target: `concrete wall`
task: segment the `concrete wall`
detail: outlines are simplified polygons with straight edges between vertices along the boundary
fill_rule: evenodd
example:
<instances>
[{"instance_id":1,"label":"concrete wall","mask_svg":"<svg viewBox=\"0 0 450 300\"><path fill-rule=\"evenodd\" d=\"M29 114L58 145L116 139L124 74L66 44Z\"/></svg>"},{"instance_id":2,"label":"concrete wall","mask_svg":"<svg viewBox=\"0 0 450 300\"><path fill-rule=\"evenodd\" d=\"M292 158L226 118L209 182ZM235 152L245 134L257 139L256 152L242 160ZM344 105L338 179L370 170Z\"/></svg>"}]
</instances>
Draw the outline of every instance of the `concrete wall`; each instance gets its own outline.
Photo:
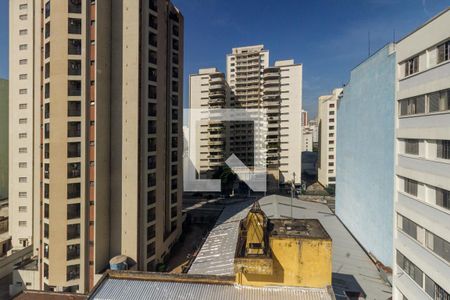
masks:
<instances>
[{"instance_id":1,"label":"concrete wall","mask_svg":"<svg viewBox=\"0 0 450 300\"><path fill-rule=\"evenodd\" d=\"M387 45L354 69L352 70L350 81L344 90L344 95L338 105L337 120L339 130L337 132L337 152L336 213L341 220L368 252L370 252L385 265L392 266L392 235L394 183L392 179L394 175L394 149L395 73L395 56L392 45Z\"/></svg>"},{"instance_id":2,"label":"concrete wall","mask_svg":"<svg viewBox=\"0 0 450 300\"><path fill-rule=\"evenodd\" d=\"M0 199L4 199L8 197L8 81L6 80L0 79Z\"/></svg>"}]
</instances>

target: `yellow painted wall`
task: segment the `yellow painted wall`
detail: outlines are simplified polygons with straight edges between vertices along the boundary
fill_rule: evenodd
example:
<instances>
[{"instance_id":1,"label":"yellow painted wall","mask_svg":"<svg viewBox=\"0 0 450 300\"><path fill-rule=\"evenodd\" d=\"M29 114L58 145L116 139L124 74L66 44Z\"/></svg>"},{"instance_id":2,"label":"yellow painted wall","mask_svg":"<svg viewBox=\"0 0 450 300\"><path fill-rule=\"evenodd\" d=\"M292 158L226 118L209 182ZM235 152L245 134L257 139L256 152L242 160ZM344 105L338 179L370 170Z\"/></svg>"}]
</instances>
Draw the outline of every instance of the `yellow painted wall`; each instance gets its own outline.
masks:
<instances>
[{"instance_id":1,"label":"yellow painted wall","mask_svg":"<svg viewBox=\"0 0 450 300\"><path fill-rule=\"evenodd\" d=\"M312 239L282 238L270 237L270 245L272 253L273 263L273 275L243 274L236 274L236 282L243 285L259 286L278 285L310 287L321 288L331 285L332 267L332 248L331 240Z\"/></svg>"}]
</instances>

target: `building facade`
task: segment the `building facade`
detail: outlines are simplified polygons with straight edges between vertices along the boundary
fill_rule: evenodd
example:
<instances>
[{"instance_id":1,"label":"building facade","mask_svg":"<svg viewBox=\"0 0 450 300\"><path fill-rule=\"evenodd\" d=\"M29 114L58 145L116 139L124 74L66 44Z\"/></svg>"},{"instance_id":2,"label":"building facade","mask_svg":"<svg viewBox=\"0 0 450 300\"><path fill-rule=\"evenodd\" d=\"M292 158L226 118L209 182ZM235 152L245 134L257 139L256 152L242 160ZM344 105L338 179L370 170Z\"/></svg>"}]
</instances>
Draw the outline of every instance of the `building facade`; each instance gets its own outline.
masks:
<instances>
[{"instance_id":1,"label":"building facade","mask_svg":"<svg viewBox=\"0 0 450 300\"><path fill-rule=\"evenodd\" d=\"M394 299L448 299L450 294L450 208L450 28L450 9L447 9L399 41L396 46L397 68L396 133L396 184L394 221L394 243L396 264L394 270Z\"/></svg>"},{"instance_id":2,"label":"building facade","mask_svg":"<svg viewBox=\"0 0 450 300\"><path fill-rule=\"evenodd\" d=\"M109 260L116 255L124 255L128 257L130 267L140 270L153 270L158 262L162 262L181 232L182 160L182 114L183 16L168 0L134 1L48 1L10 0L11 58L11 100L10 121L19 131L17 144L12 140L10 153L22 160L18 144L23 136L31 139L26 153L29 157L30 174L26 181L30 186L30 191L15 184L31 200L26 221L30 228L35 253L38 257L39 288L44 290L85 292L92 288L99 277L109 266ZM24 58L13 48L23 44L29 57L27 63L21 63ZM15 125L21 122L21 109L30 114L25 128ZM24 195L12 189L11 195ZM16 171L13 159L11 173Z\"/></svg>"},{"instance_id":3,"label":"building facade","mask_svg":"<svg viewBox=\"0 0 450 300\"><path fill-rule=\"evenodd\" d=\"M393 206L394 184L392 179L394 175L395 105L395 48L394 44L388 44L356 67L351 72L349 83L345 86L342 97L338 104L337 115L336 150L336 214L364 248L386 266L392 267L393 236L392 232L393 220Z\"/></svg>"},{"instance_id":4,"label":"building facade","mask_svg":"<svg viewBox=\"0 0 450 300\"><path fill-rule=\"evenodd\" d=\"M319 142L318 149L319 147L318 162L318 179L319 183L326 187L335 185L336 181L336 128L337 124L336 120L337 114L336 114L338 102L343 91L343 88L335 88L331 95L325 95L318 98L318 135Z\"/></svg>"},{"instance_id":5,"label":"building facade","mask_svg":"<svg viewBox=\"0 0 450 300\"><path fill-rule=\"evenodd\" d=\"M281 184L295 179L295 183L299 184L301 180L301 123L298 117L301 113L302 99L302 65L295 64L293 60L276 61L274 65L269 67L269 52L261 45L246 47L233 48L232 53L227 55L226 60L227 67L226 80L223 80L223 74L214 69L201 69L199 73L190 76L190 100L191 108L203 108L208 109L221 108L265 110L267 118L267 132L266 136L254 138L254 125L252 121L243 121L213 124L204 124L198 136L198 143L203 150L196 150L201 153L196 163L197 172L219 167L228 158L229 154L234 154L247 166L251 167L255 166L254 162L262 157L269 174L274 176L274 181ZM254 153L256 143L260 143L264 149L264 153Z\"/></svg>"},{"instance_id":6,"label":"building facade","mask_svg":"<svg viewBox=\"0 0 450 300\"><path fill-rule=\"evenodd\" d=\"M313 151L313 130L308 126L304 126L302 129L302 135L303 139L302 144L302 152L308 151L309 152Z\"/></svg>"},{"instance_id":7,"label":"building facade","mask_svg":"<svg viewBox=\"0 0 450 300\"><path fill-rule=\"evenodd\" d=\"M8 198L8 167L9 169L8 160L8 139L9 141L8 130L9 126L8 121L8 116L9 112L8 107L8 81L6 80L0 79L0 200Z\"/></svg>"}]
</instances>

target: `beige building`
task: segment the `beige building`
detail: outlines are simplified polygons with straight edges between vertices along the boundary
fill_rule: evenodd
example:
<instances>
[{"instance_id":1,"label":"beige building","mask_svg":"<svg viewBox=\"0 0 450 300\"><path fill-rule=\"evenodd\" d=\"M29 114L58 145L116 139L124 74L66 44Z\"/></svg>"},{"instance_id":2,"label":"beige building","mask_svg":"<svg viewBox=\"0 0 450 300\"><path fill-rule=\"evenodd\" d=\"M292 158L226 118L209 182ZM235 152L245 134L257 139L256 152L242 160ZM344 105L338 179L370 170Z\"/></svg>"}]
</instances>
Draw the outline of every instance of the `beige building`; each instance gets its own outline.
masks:
<instances>
[{"instance_id":1,"label":"beige building","mask_svg":"<svg viewBox=\"0 0 450 300\"><path fill-rule=\"evenodd\" d=\"M20 132L14 133L10 149L12 160L11 173L20 180L22 176L20 165L28 167L26 185L12 184L11 195L17 194L15 203L28 203L26 221L29 241L33 235L34 252L38 255L39 289L84 292L92 288L101 273L109 267L109 260L116 255L128 256L128 266L140 270L153 270L156 264L163 261L181 232L182 158L182 108L183 16L168 0L132 1L50 1L10 0L11 62L11 125ZM23 239L24 230L12 228L11 232L16 241ZM26 49L22 58L14 47L22 47ZM23 117L19 114L27 112L28 119L21 128ZM21 208L12 205L11 209L16 216ZM19 152L26 147L27 153Z\"/></svg>"},{"instance_id":2,"label":"beige building","mask_svg":"<svg viewBox=\"0 0 450 300\"><path fill-rule=\"evenodd\" d=\"M295 176L295 182L300 184L301 168L301 141L302 137L297 134L301 131L300 117L302 102L302 65L295 64L293 60L276 61L273 67L269 67L269 51L264 49L263 45L232 48L232 53L227 55L226 60L227 66L226 81L223 80L223 74L214 69L201 69L199 73L190 76L190 108L209 108L260 109L265 110L267 118L267 131L265 135L255 135L253 121L229 122L229 125L222 123L214 126L221 126L221 131L212 128L212 124L206 125L199 135L199 144L210 143L202 148L209 151L197 150L201 157L197 159L196 167L197 171L203 171L209 168L222 165L231 153L235 154L246 166L255 166L255 161L263 161L277 183L282 183L292 180ZM211 152L211 149L222 149L218 147L224 148L225 152ZM256 148L263 149L260 153L255 153L255 143L259 143ZM212 161L212 155L219 154L218 160ZM222 132L226 132L226 137L224 141Z\"/></svg>"},{"instance_id":3,"label":"beige building","mask_svg":"<svg viewBox=\"0 0 450 300\"><path fill-rule=\"evenodd\" d=\"M318 100L318 117L317 117L319 124L319 149L318 172L318 181L324 186L334 186L336 181L336 129L337 105L343 91L343 88L337 88L333 90L331 95L320 96Z\"/></svg>"}]
</instances>

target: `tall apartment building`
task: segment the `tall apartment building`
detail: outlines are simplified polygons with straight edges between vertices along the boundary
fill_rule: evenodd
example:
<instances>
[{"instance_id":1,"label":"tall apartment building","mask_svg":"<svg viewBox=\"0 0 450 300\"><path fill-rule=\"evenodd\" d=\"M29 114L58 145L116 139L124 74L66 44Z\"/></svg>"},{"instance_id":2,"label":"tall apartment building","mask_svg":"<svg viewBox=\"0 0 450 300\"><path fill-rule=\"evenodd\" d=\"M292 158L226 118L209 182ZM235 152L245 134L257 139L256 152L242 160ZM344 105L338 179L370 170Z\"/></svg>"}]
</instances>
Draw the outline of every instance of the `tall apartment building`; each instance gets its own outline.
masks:
<instances>
[{"instance_id":1,"label":"tall apartment building","mask_svg":"<svg viewBox=\"0 0 450 300\"><path fill-rule=\"evenodd\" d=\"M27 189L19 184L13 184L11 194L19 196L16 215L21 212L22 203L28 203L26 221L30 228L29 238L33 237L33 247L38 256L39 288L46 290L84 292L92 288L99 276L107 268L110 259L118 255L127 255L130 267L140 270L153 270L156 264L163 261L181 232L182 160L182 112L183 16L168 0L132 1L52 1L10 0L11 60L11 122L17 133L12 132L11 152L13 158L11 172L14 181L26 176ZM12 231L13 239L20 240L25 231L20 228ZM22 165L29 168L26 175L19 173ZM26 112L28 118L21 128L21 121ZM27 49L22 54L16 47Z\"/></svg>"},{"instance_id":2,"label":"tall apartment building","mask_svg":"<svg viewBox=\"0 0 450 300\"><path fill-rule=\"evenodd\" d=\"M302 146L302 152L308 151L309 152L313 151L313 129L308 126L303 126L302 129L302 139L303 137Z\"/></svg>"},{"instance_id":3,"label":"tall apartment building","mask_svg":"<svg viewBox=\"0 0 450 300\"><path fill-rule=\"evenodd\" d=\"M302 110L301 115L301 126L307 126L309 121L308 120L308 112L304 110Z\"/></svg>"},{"instance_id":4,"label":"tall apartment building","mask_svg":"<svg viewBox=\"0 0 450 300\"><path fill-rule=\"evenodd\" d=\"M8 115L8 81L0 78L0 201L8 197L8 170L9 166L8 155L8 139L9 141L8 130L9 126L8 121L9 120Z\"/></svg>"},{"instance_id":5,"label":"tall apartment building","mask_svg":"<svg viewBox=\"0 0 450 300\"><path fill-rule=\"evenodd\" d=\"M318 180L324 187L334 186L336 182L336 169L335 165L336 161L336 120L337 114L336 114L338 102L342 95L343 89L341 88L337 88L333 90L331 95L320 96L318 99L319 145L318 170Z\"/></svg>"},{"instance_id":6,"label":"tall apartment building","mask_svg":"<svg viewBox=\"0 0 450 300\"><path fill-rule=\"evenodd\" d=\"M34 130L34 109L35 105L34 98L34 57L35 53L34 40L34 21L33 14L35 1L10 1L9 16L10 14L9 57L9 144L9 216L11 221L9 225L9 232L12 238L13 251L21 249L32 244L33 232L33 207L34 193L33 189L34 173L34 162L33 158L35 145Z\"/></svg>"},{"instance_id":7,"label":"tall apartment building","mask_svg":"<svg viewBox=\"0 0 450 300\"><path fill-rule=\"evenodd\" d=\"M449 299L450 295L450 138L450 9L447 9L399 41L396 47L397 71L396 141L397 145L396 162L396 178L394 240L396 263L393 274L394 286L394 299Z\"/></svg>"},{"instance_id":8,"label":"tall apartment building","mask_svg":"<svg viewBox=\"0 0 450 300\"><path fill-rule=\"evenodd\" d=\"M301 113L302 101L302 65L296 64L291 60L277 61L273 66L269 66L269 51L262 45L234 48L226 57L227 78L233 97L230 104L233 108L267 109L268 129L266 138L263 142L266 149L266 166L269 173L273 174L281 184L295 179L295 183L299 184L301 180L301 136L297 133L301 132L300 118L296 117ZM249 137L253 136L252 124L243 124L230 125L230 150L245 163L249 166L253 165L253 157L260 153L253 153L254 141Z\"/></svg>"},{"instance_id":9,"label":"tall apartment building","mask_svg":"<svg viewBox=\"0 0 450 300\"><path fill-rule=\"evenodd\" d=\"M220 72L215 68L210 68L206 69L200 69L198 74L190 74L190 83L189 97L191 109L201 109L206 111L205 119L198 124L191 124L193 130L197 130L198 134L203 138L197 140L197 143L190 146L195 148L198 154L195 158L194 166L201 176L210 178L219 167L223 166L230 153L230 139L228 138L229 122L224 122L216 120L209 120L207 115L209 110L230 108L230 90L226 81L224 73Z\"/></svg>"}]
</instances>

